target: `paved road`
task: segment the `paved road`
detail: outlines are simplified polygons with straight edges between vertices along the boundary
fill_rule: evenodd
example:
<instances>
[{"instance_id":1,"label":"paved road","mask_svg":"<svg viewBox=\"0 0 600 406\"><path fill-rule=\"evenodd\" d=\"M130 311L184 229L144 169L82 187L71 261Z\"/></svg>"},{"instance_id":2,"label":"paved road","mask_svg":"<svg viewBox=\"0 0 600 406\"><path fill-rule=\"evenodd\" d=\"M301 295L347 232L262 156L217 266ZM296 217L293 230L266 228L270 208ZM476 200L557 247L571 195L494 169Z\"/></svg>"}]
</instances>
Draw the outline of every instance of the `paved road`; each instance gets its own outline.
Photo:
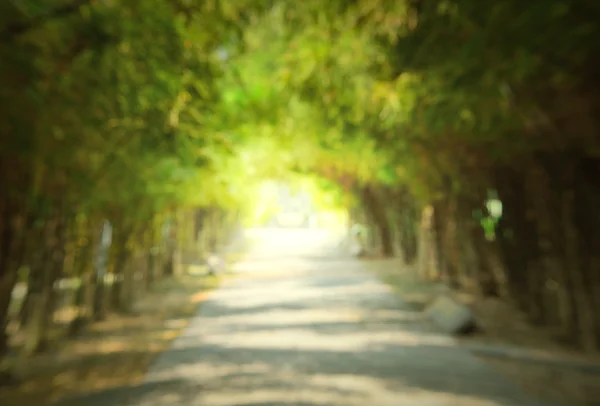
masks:
<instances>
[{"instance_id":1,"label":"paved road","mask_svg":"<svg viewBox=\"0 0 600 406\"><path fill-rule=\"evenodd\" d=\"M254 237L258 242L253 252L237 269L242 275L216 292L169 350L159 357L149 373L146 383L135 388L121 388L79 401L87 406L111 405L118 406L293 406L359 406L445 405L468 406L549 405L526 397L515 387L467 352L454 346L453 340L437 333L418 313L408 308L355 260L333 252L326 235L315 231L305 231L301 233L256 231Z\"/></svg>"}]
</instances>

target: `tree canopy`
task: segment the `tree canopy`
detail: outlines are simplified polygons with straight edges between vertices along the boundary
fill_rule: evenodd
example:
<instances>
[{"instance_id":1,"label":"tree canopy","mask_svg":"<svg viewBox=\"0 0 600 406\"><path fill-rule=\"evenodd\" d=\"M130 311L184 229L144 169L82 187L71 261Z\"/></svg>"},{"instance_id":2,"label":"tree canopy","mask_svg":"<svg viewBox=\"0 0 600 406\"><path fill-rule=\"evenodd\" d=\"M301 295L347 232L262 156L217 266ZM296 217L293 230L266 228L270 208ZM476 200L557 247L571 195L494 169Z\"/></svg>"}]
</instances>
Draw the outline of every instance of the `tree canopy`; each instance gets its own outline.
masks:
<instances>
[{"instance_id":1,"label":"tree canopy","mask_svg":"<svg viewBox=\"0 0 600 406\"><path fill-rule=\"evenodd\" d=\"M147 205L208 201L211 194L227 199L246 169L230 167L243 155L256 175L298 169L389 184L406 182L426 199L451 177L458 188L460 175L471 168L538 148L567 142L559 137L541 145L535 136L522 136L533 128L551 124L546 119L557 103L538 96L578 85L595 48L593 40L598 29L591 16L596 7L585 1L527 5L507 0L496 3L491 9L472 1L447 1L436 4L417 1L302 3L271 2L115 1L99 2L55 1L41 7L34 2L5 3L2 43L4 76L11 85L4 89L3 105L12 147L3 150L23 152L23 171L32 179L28 197L62 189L75 201L102 207L144 199ZM577 29L563 30L569 23L578 24Z\"/></svg>"}]
</instances>

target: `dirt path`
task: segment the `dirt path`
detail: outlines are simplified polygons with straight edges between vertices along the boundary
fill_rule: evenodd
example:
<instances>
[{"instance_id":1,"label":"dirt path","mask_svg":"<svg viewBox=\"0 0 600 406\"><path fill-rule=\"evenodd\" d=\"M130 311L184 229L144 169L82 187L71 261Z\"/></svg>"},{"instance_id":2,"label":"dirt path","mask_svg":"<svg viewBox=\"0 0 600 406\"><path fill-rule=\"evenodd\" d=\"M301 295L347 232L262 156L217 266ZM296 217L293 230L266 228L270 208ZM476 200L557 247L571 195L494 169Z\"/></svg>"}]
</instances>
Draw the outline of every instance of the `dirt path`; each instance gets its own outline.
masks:
<instances>
[{"instance_id":1,"label":"dirt path","mask_svg":"<svg viewBox=\"0 0 600 406\"><path fill-rule=\"evenodd\" d=\"M216 406L337 405L341 406L362 405L454 405L459 406L550 405L547 401L531 399L489 367L457 345L453 340L438 333L417 313L405 305L356 260L333 254L324 235L308 231L300 238L282 232L258 243L253 255L239 265L240 277L226 284L207 301L182 335L173 342L171 349L159 356L143 385L118 389L60 403L60 406L86 405L143 406Z\"/></svg>"}]
</instances>

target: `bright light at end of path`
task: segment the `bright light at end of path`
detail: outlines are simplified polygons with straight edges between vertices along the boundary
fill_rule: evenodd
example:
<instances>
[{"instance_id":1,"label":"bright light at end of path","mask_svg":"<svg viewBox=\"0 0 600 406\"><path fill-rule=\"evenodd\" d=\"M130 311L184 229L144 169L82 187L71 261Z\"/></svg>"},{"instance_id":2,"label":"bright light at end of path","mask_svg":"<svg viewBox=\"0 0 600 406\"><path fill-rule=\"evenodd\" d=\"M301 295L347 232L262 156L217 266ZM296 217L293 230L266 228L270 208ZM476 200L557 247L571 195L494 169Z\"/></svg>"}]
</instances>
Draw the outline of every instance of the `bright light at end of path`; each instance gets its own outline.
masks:
<instances>
[{"instance_id":1,"label":"bright light at end of path","mask_svg":"<svg viewBox=\"0 0 600 406\"><path fill-rule=\"evenodd\" d=\"M255 243L255 251L263 253L269 252L277 255L288 254L300 255L306 252L314 252L327 244L331 237L331 233L326 229L284 228L279 228L259 227L246 230L246 236Z\"/></svg>"},{"instance_id":2,"label":"bright light at end of path","mask_svg":"<svg viewBox=\"0 0 600 406\"><path fill-rule=\"evenodd\" d=\"M304 179L288 183L268 180L261 183L253 197L247 202L251 207L248 217L245 222L246 226L253 227L288 228L324 228L338 231L347 225L347 210L336 199L334 191L321 188L317 183Z\"/></svg>"}]
</instances>

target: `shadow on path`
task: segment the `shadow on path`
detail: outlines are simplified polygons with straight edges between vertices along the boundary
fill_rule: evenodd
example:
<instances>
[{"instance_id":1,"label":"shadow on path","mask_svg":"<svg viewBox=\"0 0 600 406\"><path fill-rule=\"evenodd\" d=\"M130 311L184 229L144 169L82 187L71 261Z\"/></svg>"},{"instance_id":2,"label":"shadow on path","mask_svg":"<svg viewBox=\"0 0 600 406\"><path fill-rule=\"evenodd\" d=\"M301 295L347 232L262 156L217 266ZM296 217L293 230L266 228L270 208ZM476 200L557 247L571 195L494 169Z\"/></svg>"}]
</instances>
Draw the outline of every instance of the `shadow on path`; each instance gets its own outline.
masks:
<instances>
[{"instance_id":1,"label":"shadow on path","mask_svg":"<svg viewBox=\"0 0 600 406\"><path fill-rule=\"evenodd\" d=\"M453 339L442 335L423 319L422 314L404 303L353 260L325 261L308 256L286 262L276 260L246 265L273 271L273 278L259 279L244 276L225 286L201 306L200 312L169 350L157 358L144 384L133 387L115 389L59 402L55 406L163 406L293 406L400 406L404 405L491 406L550 406L560 404L531 398L458 345Z\"/></svg>"},{"instance_id":2,"label":"shadow on path","mask_svg":"<svg viewBox=\"0 0 600 406\"><path fill-rule=\"evenodd\" d=\"M254 405L303 405L366 404L375 392L388 394L390 401L380 404L415 404L426 400L435 401L442 405L548 405L547 402L521 402L522 395L519 390L484 368L479 362L465 362L463 352L450 350L446 347L422 344L402 345L382 343L336 351L328 349L301 349L242 347L209 344L169 350L170 366L155 368L153 380L137 386L117 388L62 401L56 406L103 406L216 405L231 406ZM227 402L208 403L211 393L224 391L233 399ZM292 398L291 393L304 393L318 398L309 402ZM243 398L253 395L265 400L243 403ZM406 403L395 395L401 390ZM318 397L327 398L320 404Z\"/></svg>"}]
</instances>

